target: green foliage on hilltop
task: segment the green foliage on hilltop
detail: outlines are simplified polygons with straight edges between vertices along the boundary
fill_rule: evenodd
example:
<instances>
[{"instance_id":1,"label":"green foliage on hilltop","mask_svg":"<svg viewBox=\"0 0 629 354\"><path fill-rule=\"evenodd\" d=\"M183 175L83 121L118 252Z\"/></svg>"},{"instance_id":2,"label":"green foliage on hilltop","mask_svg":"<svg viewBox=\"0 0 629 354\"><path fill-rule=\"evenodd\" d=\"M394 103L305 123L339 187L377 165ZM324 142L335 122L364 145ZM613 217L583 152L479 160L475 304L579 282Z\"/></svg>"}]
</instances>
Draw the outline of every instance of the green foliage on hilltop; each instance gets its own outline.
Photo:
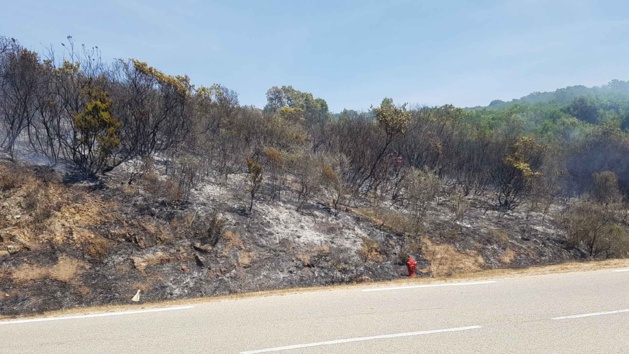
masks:
<instances>
[{"instance_id":1,"label":"green foliage on hilltop","mask_svg":"<svg viewBox=\"0 0 629 354\"><path fill-rule=\"evenodd\" d=\"M614 80L605 85L598 87L573 86L557 90L553 92L536 92L518 99L507 102L495 100L486 107L476 107L469 110L477 116L481 116L491 122L509 115L517 115L523 119L528 129L540 135L552 136L556 135L567 137L567 131L574 135L576 131L582 132L594 125L601 125L609 123L617 125L625 131L629 131L629 81Z\"/></svg>"}]
</instances>

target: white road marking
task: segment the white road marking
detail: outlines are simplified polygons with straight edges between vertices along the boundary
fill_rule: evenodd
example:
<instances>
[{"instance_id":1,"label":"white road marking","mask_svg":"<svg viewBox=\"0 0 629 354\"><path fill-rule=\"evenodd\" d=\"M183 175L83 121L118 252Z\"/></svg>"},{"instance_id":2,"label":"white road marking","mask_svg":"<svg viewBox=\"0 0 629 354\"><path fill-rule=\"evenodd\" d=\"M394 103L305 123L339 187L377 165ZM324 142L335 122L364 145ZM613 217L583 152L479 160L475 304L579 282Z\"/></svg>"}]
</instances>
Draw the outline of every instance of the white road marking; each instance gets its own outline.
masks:
<instances>
[{"instance_id":1,"label":"white road marking","mask_svg":"<svg viewBox=\"0 0 629 354\"><path fill-rule=\"evenodd\" d=\"M629 268L625 269L617 269L611 271L613 272L629 272Z\"/></svg>"},{"instance_id":2,"label":"white road marking","mask_svg":"<svg viewBox=\"0 0 629 354\"><path fill-rule=\"evenodd\" d=\"M99 317L118 316L123 315L138 314L158 312L181 310L193 308L195 306L181 306L179 307L161 308L141 310L118 312L101 313L97 314L85 315L69 316L61 317L41 318L20 320L10 321L0 321L0 325L17 324L28 323L41 322L62 320L77 319L95 318Z\"/></svg>"},{"instance_id":3,"label":"white road marking","mask_svg":"<svg viewBox=\"0 0 629 354\"><path fill-rule=\"evenodd\" d=\"M607 315L617 314L621 313L625 313L629 312L629 309L624 309L622 310L610 311L593 313L581 314L578 315L564 316L553 318L551 319L555 320L559 320L572 319L588 317Z\"/></svg>"},{"instance_id":4,"label":"white road marking","mask_svg":"<svg viewBox=\"0 0 629 354\"><path fill-rule=\"evenodd\" d=\"M402 337L415 336L432 334L462 331L477 329L483 328L480 326L470 326L464 327L443 329L422 331L373 336L367 337L361 337L344 339L320 342L294 345L249 351L241 352L241 354L250 354L263 353L304 348L320 346L332 345L348 343L381 339L397 338Z\"/></svg>"},{"instance_id":5,"label":"white road marking","mask_svg":"<svg viewBox=\"0 0 629 354\"><path fill-rule=\"evenodd\" d=\"M429 284L424 285L406 286L400 287L380 288L364 289L361 291L366 292L380 291L399 290L409 289L422 288L442 287L455 286L461 286L476 285L489 284L496 283L496 281L484 281L480 282L471 282L451 283Z\"/></svg>"}]
</instances>

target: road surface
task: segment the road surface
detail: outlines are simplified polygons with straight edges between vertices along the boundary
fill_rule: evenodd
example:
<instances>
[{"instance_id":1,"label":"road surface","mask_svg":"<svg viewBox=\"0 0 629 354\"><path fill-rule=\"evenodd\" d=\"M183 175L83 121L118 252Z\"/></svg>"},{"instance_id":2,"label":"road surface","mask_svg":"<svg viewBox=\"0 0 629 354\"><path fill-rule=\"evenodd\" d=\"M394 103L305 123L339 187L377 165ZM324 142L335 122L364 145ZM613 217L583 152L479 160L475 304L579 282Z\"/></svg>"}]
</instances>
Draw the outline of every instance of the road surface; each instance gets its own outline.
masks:
<instances>
[{"instance_id":1,"label":"road surface","mask_svg":"<svg viewBox=\"0 0 629 354\"><path fill-rule=\"evenodd\" d=\"M629 269L530 276L490 280L471 280L423 285L419 282L385 286L379 284L314 291L305 291L275 295L193 303L161 308L144 308L138 306L136 310L49 318L0 321L0 352L7 353L355 353L629 353Z\"/></svg>"}]
</instances>

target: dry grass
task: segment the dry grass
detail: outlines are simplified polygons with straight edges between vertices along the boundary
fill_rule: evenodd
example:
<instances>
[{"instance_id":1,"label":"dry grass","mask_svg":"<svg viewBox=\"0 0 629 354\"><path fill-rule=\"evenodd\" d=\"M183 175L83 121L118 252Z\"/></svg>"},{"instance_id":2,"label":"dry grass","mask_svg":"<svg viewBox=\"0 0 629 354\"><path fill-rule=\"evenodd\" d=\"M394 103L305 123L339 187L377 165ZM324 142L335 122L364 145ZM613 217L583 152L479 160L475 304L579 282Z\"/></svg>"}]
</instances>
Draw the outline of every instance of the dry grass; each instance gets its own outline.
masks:
<instances>
[{"instance_id":1,"label":"dry grass","mask_svg":"<svg viewBox=\"0 0 629 354\"><path fill-rule=\"evenodd\" d=\"M361 248L357 252L365 261L369 261L380 262L384 261L385 257L381 252L380 247L377 242L371 239L367 238L363 238L363 242Z\"/></svg>"},{"instance_id":2,"label":"dry grass","mask_svg":"<svg viewBox=\"0 0 629 354\"><path fill-rule=\"evenodd\" d=\"M23 184L25 175L25 171L21 168L17 166L13 165L7 166L3 164L0 164L0 191L8 191L19 187Z\"/></svg>"},{"instance_id":3,"label":"dry grass","mask_svg":"<svg viewBox=\"0 0 629 354\"><path fill-rule=\"evenodd\" d=\"M485 262L481 255L474 251L465 252L465 253L457 251L452 245L446 244L434 244L427 238L423 238L426 248L423 255L431 262L430 270L433 277L448 277L457 274L466 274L478 272L483 269Z\"/></svg>"},{"instance_id":4,"label":"dry grass","mask_svg":"<svg viewBox=\"0 0 629 354\"><path fill-rule=\"evenodd\" d=\"M420 225L414 221L412 216L408 214L399 212L385 208L363 208L351 210L356 214L367 218L377 224L395 232L415 234L422 232Z\"/></svg>"},{"instance_id":5,"label":"dry grass","mask_svg":"<svg viewBox=\"0 0 629 354\"><path fill-rule=\"evenodd\" d=\"M255 253L253 252L239 252L238 255L238 263L241 267L246 268L250 267L252 262L255 258Z\"/></svg>"},{"instance_id":6,"label":"dry grass","mask_svg":"<svg viewBox=\"0 0 629 354\"><path fill-rule=\"evenodd\" d=\"M300 261L301 261L303 265L307 267L312 265L311 259L310 255L304 254L299 254L296 258Z\"/></svg>"},{"instance_id":7,"label":"dry grass","mask_svg":"<svg viewBox=\"0 0 629 354\"><path fill-rule=\"evenodd\" d=\"M14 282L22 283L42 279L49 275L49 269L35 265L21 265L13 271L11 276Z\"/></svg>"},{"instance_id":8,"label":"dry grass","mask_svg":"<svg viewBox=\"0 0 629 354\"><path fill-rule=\"evenodd\" d=\"M60 211L55 214L56 218L61 219L65 222L75 227L86 227L99 224L106 220L109 215L108 212L117 208L116 204L104 202L95 197L86 195L82 195L82 198L78 201L73 203L69 203L63 206ZM59 198L67 197L67 195L75 192L65 191L64 195L59 195Z\"/></svg>"},{"instance_id":9,"label":"dry grass","mask_svg":"<svg viewBox=\"0 0 629 354\"><path fill-rule=\"evenodd\" d=\"M319 253L324 254L328 254L330 253L330 249L329 245L325 244L320 247L317 247L313 249L313 251Z\"/></svg>"},{"instance_id":10,"label":"dry grass","mask_svg":"<svg viewBox=\"0 0 629 354\"><path fill-rule=\"evenodd\" d=\"M69 282L84 271L89 268L89 265L83 262L73 258L62 256L58 261L56 265L51 268L48 268L35 265L23 265L12 271L12 279L16 282L21 283L43 279L46 277L63 282Z\"/></svg>"},{"instance_id":11,"label":"dry grass","mask_svg":"<svg viewBox=\"0 0 629 354\"><path fill-rule=\"evenodd\" d=\"M75 259L67 257L61 257L58 262L50 271L50 277L53 279L64 282L69 282L78 274L89 267L89 265L85 263Z\"/></svg>"},{"instance_id":12,"label":"dry grass","mask_svg":"<svg viewBox=\"0 0 629 354\"><path fill-rule=\"evenodd\" d=\"M513 262L517 254L512 249L508 248L502 254L500 258L501 262L504 264L509 264Z\"/></svg>"},{"instance_id":13,"label":"dry grass","mask_svg":"<svg viewBox=\"0 0 629 354\"><path fill-rule=\"evenodd\" d=\"M296 259L300 261L304 266L309 267L314 265L312 258L318 255L329 255L331 250L329 245L326 244L319 247L314 247L303 253L297 254Z\"/></svg>"},{"instance_id":14,"label":"dry grass","mask_svg":"<svg viewBox=\"0 0 629 354\"><path fill-rule=\"evenodd\" d=\"M20 230L20 242L31 248L51 241L57 245L69 244L78 248L87 243L96 237L88 228L96 226L108 220L110 213L118 207L111 203L104 202L97 196L79 188L67 186L58 183L40 180L33 171L13 165L0 164L0 189L4 189L2 212L10 217L0 218L0 229L16 228ZM94 247L92 252L99 253Z\"/></svg>"},{"instance_id":15,"label":"dry grass","mask_svg":"<svg viewBox=\"0 0 629 354\"><path fill-rule=\"evenodd\" d=\"M505 246L509 244L509 234L504 230L492 228L490 231L492 236L496 243Z\"/></svg>"},{"instance_id":16,"label":"dry grass","mask_svg":"<svg viewBox=\"0 0 629 354\"><path fill-rule=\"evenodd\" d=\"M235 248L236 249L240 250L244 249L244 244L241 239L239 234L230 230L226 230L228 231L225 231L222 237L225 241L225 248L223 252L223 255L227 255L229 251Z\"/></svg>"},{"instance_id":17,"label":"dry grass","mask_svg":"<svg viewBox=\"0 0 629 354\"><path fill-rule=\"evenodd\" d=\"M144 273L145 269L149 266L169 263L175 261L177 258L163 252L158 252L154 253L140 256L136 256L130 257L134 265L139 271Z\"/></svg>"},{"instance_id":18,"label":"dry grass","mask_svg":"<svg viewBox=\"0 0 629 354\"><path fill-rule=\"evenodd\" d=\"M87 240L85 249L87 254L91 257L95 259L101 260L106 256L113 245L113 242L103 237L99 236L95 236L94 238Z\"/></svg>"}]
</instances>

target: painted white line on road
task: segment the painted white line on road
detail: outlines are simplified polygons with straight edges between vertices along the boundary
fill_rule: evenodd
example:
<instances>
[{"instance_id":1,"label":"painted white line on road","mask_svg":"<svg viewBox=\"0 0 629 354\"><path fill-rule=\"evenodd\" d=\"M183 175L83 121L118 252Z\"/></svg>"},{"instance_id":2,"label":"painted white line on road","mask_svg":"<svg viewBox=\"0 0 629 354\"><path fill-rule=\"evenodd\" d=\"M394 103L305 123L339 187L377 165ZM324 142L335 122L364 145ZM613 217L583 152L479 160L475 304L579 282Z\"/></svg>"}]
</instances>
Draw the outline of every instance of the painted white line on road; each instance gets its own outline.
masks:
<instances>
[{"instance_id":1,"label":"painted white line on road","mask_svg":"<svg viewBox=\"0 0 629 354\"><path fill-rule=\"evenodd\" d=\"M361 291L366 292L380 291L399 290L409 289L422 288L444 287L455 286L460 286L479 285L496 283L496 281L483 281L481 282L471 282L451 283L429 284L424 285L408 286L398 287L380 288L364 289Z\"/></svg>"},{"instance_id":2,"label":"painted white line on road","mask_svg":"<svg viewBox=\"0 0 629 354\"><path fill-rule=\"evenodd\" d=\"M552 318L554 320L559 320L572 319L588 317L607 315L617 314L622 313L628 313L629 309L624 309L622 310L611 311L603 312L591 313L575 315Z\"/></svg>"},{"instance_id":3,"label":"painted white line on road","mask_svg":"<svg viewBox=\"0 0 629 354\"><path fill-rule=\"evenodd\" d=\"M463 327L443 329L422 331L373 336L369 337L361 337L319 342L314 343L302 344L256 350L241 352L241 354L250 354L263 353L304 348L320 346L333 345L355 342L374 340L414 336L433 334L450 332L454 332L478 329L483 328L480 326L469 326L467 327Z\"/></svg>"},{"instance_id":4,"label":"painted white line on road","mask_svg":"<svg viewBox=\"0 0 629 354\"><path fill-rule=\"evenodd\" d=\"M179 307L161 308L141 310L118 312L103 313L87 315L68 316L62 317L41 318L20 320L10 321L0 321L0 325L17 324L27 323L42 322L62 320L79 319L94 318L101 317L116 316L148 313L169 311L182 310L193 308L195 306L181 306Z\"/></svg>"},{"instance_id":5,"label":"painted white line on road","mask_svg":"<svg viewBox=\"0 0 629 354\"><path fill-rule=\"evenodd\" d=\"M613 272L629 272L629 268L625 269L617 269L611 271Z\"/></svg>"}]
</instances>

